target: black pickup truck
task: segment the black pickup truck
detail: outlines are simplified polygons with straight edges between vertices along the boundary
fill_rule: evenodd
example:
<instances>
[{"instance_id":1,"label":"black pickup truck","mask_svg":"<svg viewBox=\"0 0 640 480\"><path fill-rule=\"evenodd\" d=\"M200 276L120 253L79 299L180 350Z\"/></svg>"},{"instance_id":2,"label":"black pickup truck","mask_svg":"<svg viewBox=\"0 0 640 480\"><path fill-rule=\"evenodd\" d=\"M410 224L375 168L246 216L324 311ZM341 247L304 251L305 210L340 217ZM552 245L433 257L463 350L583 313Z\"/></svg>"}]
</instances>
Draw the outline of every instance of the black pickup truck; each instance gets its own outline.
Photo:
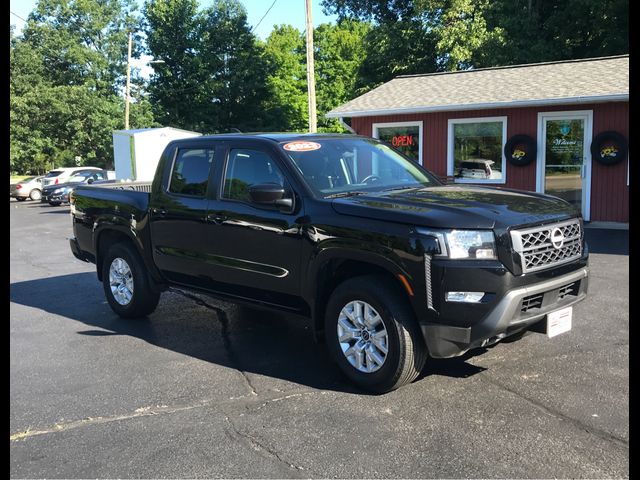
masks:
<instances>
[{"instance_id":1,"label":"black pickup truck","mask_svg":"<svg viewBox=\"0 0 640 480\"><path fill-rule=\"evenodd\" d=\"M69 243L76 258L95 263L110 307L123 318L143 317L155 311L161 292L171 286L196 290L230 300L311 317L317 339L324 339L334 360L348 377L362 387L381 393L415 380L428 357L456 357L470 349L488 346L508 337L514 339L531 330L553 336L571 329L572 305L585 298L588 282L588 248L584 241L582 217L569 203L554 197L508 189L443 184L437 178L390 147L372 138L350 135L275 134L233 135L202 136L170 142L162 155L152 184L80 186L71 197L74 236Z\"/></svg>"}]
</instances>

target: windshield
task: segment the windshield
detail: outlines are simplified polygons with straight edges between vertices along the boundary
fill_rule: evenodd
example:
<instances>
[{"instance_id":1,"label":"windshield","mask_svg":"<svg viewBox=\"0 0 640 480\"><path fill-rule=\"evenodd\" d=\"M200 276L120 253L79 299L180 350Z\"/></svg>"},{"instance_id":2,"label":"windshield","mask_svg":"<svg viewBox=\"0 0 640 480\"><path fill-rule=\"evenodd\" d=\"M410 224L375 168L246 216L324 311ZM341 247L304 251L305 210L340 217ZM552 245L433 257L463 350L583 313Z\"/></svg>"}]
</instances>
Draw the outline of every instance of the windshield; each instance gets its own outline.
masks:
<instances>
[{"instance_id":1,"label":"windshield","mask_svg":"<svg viewBox=\"0 0 640 480\"><path fill-rule=\"evenodd\" d=\"M373 139L359 138L315 138L311 141L301 140L281 143L286 154L290 157L305 179L315 192L323 197L354 192L376 191L438 185L441 183L416 164L391 148Z\"/></svg>"}]
</instances>

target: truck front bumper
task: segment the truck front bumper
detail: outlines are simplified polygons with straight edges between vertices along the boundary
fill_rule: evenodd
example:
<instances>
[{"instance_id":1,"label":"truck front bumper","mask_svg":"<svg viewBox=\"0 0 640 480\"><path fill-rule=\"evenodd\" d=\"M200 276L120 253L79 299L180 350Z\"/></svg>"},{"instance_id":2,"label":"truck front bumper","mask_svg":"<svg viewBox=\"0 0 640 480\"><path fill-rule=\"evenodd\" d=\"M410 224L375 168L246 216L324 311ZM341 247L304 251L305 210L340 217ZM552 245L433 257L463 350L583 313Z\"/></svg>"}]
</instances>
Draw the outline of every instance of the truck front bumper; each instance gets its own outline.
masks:
<instances>
[{"instance_id":1,"label":"truck front bumper","mask_svg":"<svg viewBox=\"0 0 640 480\"><path fill-rule=\"evenodd\" d=\"M480 322L468 327L452 326L440 323L429 323L420 325L431 356L437 358L445 358L459 356L471 349L490 345L504 338L522 331L544 321L548 313L573 305L583 300L587 293L589 268L585 266L569 273L536 283L512 289L506 292Z\"/></svg>"},{"instance_id":2,"label":"truck front bumper","mask_svg":"<svg viewBox=\"0 0 640 480\"><path fill-rule=\"evenodd\" d=\"M71 249L73 255L78 259L86 262L95 263L93 257L89 254L81 250L81 249L76 238L72 237L73 238L69 238L70 249Z\"/></svg>"}]
</instances>

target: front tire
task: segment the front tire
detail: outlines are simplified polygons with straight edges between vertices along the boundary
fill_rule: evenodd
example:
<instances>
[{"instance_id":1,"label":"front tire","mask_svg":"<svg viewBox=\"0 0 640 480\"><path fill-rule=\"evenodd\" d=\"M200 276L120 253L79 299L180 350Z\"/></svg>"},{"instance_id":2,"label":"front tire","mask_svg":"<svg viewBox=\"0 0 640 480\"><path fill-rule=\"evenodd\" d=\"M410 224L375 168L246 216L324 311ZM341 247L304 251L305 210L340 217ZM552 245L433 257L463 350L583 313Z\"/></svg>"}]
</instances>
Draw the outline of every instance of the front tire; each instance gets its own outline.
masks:
<instances>
[{"instance_id":1,"label":"front tire","mask_svg":"<svg viewBox=\"0 0 640 480\"><path fill-rule=\"evenodd\" d=\"M124 318L139 318L147 316L155 310L159 301L160 294L151 289L147 271L138 254L131 245L124 243L117 243L109 249L102 266L102 277L104 293L110 306L115 313Z\"/></svg>"},{"instance_id":2,"label":"front tire","mask_svg":"<svg viewBox=\"0 0 640 480\"><path fill-rule=\"evenodd\" d=\"M413 381L420 373L426 361L427 350L411 309L398 286L384 276L376 275L368 275L347 280L338 286L329 299L325 316L325 334L329 350L334 360L347 377L362 388L379 393L388 392Z\"/></svg>"},{"instance_id":3,"label":"front tire","mask_svg":"<svg viewBox=\"0 0 640 480\"><path fill-rule=\"evenodd\" d=\"M41 199L41 191L38 189L33 189L30 193L29 198L34 201L40 201Z\"/></svg>"},{"instance_id":4,"label":"front tire","mask_svg":"<svg viewBox=\"0 0 640 480\"><path fill-rule=\"evenodd\" d=\"M57 206L61 205L61 202L49 202L48 201L49 205L53 206Z\"/></svg>"}]
</instances>

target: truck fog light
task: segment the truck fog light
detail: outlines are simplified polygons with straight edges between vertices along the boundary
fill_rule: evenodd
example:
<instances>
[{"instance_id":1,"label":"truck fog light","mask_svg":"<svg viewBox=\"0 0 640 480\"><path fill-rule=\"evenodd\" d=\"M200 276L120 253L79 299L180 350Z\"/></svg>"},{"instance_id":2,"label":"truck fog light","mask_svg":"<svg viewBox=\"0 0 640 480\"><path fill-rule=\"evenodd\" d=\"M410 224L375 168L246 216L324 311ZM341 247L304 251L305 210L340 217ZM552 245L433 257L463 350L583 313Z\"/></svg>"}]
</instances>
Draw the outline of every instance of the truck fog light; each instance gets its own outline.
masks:
<instances>
[{"instance_id":1,"label":"truck fog light","mask_svg":"<svg viewBox=\"0 0 640 480\"><path fill-rule=\"evenodd\" d=\"M455 291L453 292L446 292L445 299L448 302L480 303L485 294L484 292L465 292Z\"/></svg>"}]
</instances>

